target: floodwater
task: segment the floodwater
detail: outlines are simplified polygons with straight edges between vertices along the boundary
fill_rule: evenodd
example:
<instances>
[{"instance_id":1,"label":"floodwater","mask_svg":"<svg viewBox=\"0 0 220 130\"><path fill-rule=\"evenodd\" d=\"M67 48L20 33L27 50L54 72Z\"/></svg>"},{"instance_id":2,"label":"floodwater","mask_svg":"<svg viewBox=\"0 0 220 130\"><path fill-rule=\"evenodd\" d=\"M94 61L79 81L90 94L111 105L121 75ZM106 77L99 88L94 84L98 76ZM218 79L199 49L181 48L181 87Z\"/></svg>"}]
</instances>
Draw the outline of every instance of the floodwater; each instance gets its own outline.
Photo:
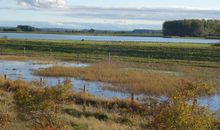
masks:
<instances>
[{"instance_id":1,"label":"floodwater","mask_svg":"<svg viewBox=\"0 0 220 130\"><path fill-rule=\"evenodd\" d=\"M0 75L6 74L9 79L14 80L18 80L18 79L27 81L29 82L38 80L39 82L42 77L44 81L46 86L54 86L58 84L58 82L62 82L61 83L66 79L63 77L45 77L33 75L33 71L35 70L42 69L54 66L60 66L79 67L85 67L89 65L87 64L73 63L62 62L64 63L58 62L60 63L42 63L35 61L16 61L4 60L0 60ZM104 91L103 86L104 86L108 85L106 83L96 82L86 82L86 81L74 78L69 78L71 81L73 86L72 87L74 91L82 91L83 86L86 84L88 93L104 98L123 98L123 99L128 97L128 94L124 94L124 93L110 91L105 89Z\"/></svg>"},{"instance_id":2,"label":"floodwater","mask_svg":"<svg viewBox=\"0 0 220 130\"><path fill-rule=\"evenodd\" d=\"M4 60L0 60L0 75L6 74L9 79L14 80L19 80L17 79L24 80L29 82L33 81L40 80L42 77L44 81L46 86L52 86L57 85L59 81L62 82L66 79L63 77L53 77L55 78L49 77L44 77L33 75L33 71L35 70L42 69L54 66L61 66L80 67L84 67L89 66L89 64L73 63L63 62L55 63L43 63L36 61L18 61ZM117 98L122 99L129 98L130 94L119 92L112 91L104 88L103 87L108 85L109 84L98 82L90 82L79 79L73 78L69 78L71 81L73 90L77 92L81 92L84 85L85 84L86 84L88 93L95 96L107 99L110 98ZM220 95L217 94L211 97L201 98L199 100L199 104L203 106L209 106L213 112L220 108ZM141 96L143 95L138 95Z\"/></svg>"},{"instance_id":3,"label":"floodwater","mask_svg":"<svg viewBox=\"0 0 220 130\"><path fill-rule=\"evenodd\" d=\"M212 44L216 43L220 43L220 40L218 39L212 39L194 38L173 38L155 37L151 37L125 36L93 36L77 35L73 35L55 34L39 34L21 33L0 33L0 38L6 38L4 37L15 39L35 39L54 40L80 40L85 39L83 40L100 41L118 41L137 42L155 42L174 43L208 43Z\"/></svg>"}]
</instances>

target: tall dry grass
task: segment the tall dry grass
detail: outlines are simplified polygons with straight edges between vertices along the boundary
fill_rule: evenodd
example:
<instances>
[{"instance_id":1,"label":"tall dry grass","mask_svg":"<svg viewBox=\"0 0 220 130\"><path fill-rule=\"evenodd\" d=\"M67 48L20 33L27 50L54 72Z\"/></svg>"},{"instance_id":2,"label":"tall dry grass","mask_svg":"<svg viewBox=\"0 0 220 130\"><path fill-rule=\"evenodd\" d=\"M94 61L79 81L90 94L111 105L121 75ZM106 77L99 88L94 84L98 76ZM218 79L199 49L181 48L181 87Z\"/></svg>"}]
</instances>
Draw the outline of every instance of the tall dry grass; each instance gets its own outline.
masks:
<instances>
[{"instance_id":1,"label":"tall dry grass","mask_svg":"<svg viewBox=\"0 0 220 130\"><path fill-rule=\"evenodd\" d=\"M76 68L72 67L64 67L58 66L36 71L35 74L43 76L60 77L73 77L82 79L88 81L97 81L109 83L113 84L114 87L111 89L114 89L118 91L128 92L139 93L145 93L149 95L152 94L160 95L171 91L177 87L179 83L180 79L180 78L176 76L171 74L167 74L152 72L148 72L131 70L123 68L122 65L117 64L101 63L99 64L95 64L91 66L87 67Z\"/></svg>"}]
</instances>

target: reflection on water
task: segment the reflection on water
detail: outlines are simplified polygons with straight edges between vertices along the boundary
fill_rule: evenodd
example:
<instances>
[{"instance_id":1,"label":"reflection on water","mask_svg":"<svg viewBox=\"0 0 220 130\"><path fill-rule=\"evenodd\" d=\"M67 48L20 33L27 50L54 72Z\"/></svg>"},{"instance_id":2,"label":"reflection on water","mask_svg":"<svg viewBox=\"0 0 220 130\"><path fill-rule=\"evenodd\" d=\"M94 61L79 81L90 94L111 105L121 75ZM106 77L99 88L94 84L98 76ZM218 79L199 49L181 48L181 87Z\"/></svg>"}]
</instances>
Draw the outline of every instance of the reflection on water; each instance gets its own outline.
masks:
<instances>
[{"instance_id":1,"label":"reflection on water","mask_svg":"<svg viewBox=\"0 0 220 130\"><path fill-rule=\"evenodd\" d=\"M85 67L89 65L87 64L80 64L63 62L57 63L47 63L47 64L30 61L14 61L0 60L0 76L1 74L5 74L7 75L9 79L15 80L19 79L27 81L40 80L41 77L33 75L32 72L34 70L46 68L53 66L64 66L81 67ZM72 87L74 91L81 92L84 84L86 83L88 93L89 93L96 96L104 98L118 98L122 99L129 98L130 94L129 94L118 92L111 91L107 89L103 89L103 86L106 86L106 83L96 82L86 82L82 80L73 78L69 78L72 82L73 86ZM216 111L220 106L220 95L218 94L208 98L200 98L199 100L199 104L203 106L208 106L210 107L212 111ZM62 82L66 79L62 77L53 77L55 78L47 77L43 77L46 86L52 86L57 85L59 81ZM138 95L142 97L144 95Z\"/></svg>"}]
</instances>

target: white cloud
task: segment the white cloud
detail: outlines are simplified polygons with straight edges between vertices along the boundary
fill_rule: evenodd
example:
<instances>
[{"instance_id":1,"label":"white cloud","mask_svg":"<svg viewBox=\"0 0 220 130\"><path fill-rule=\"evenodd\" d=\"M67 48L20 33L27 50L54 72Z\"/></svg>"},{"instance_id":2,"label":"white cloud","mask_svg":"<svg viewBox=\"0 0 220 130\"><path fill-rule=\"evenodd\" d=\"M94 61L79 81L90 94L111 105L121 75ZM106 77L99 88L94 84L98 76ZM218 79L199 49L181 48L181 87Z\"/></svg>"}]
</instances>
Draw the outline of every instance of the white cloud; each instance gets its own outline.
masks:
<instances>
[{"instance_id":1,"label":"white cloud","mask_svg":"<svg viewBox=\"0 0 220 130\"><path fill-rule=\"evenodd\" d=\"M66 0L18 0L18 4L23 7L28 8L65 8L67 7Z\"/></svg>"},{"instance_id":2,"label":"white cloud","mask_svg":"<svg viewBox=\"0 0 220 130\"><path fill-rule=\"evenodd\" d=\"M75 18L90 18L105 19L109 19L114 20L112 19L130 20L134 20L134 21L139 20L146 21L144 20L153 21L163 21L167 20L186 19L220 19L220 10L210 9L202 9L196 8L198 9L192 8L112 8L92 7L73 7L73 8L62 15ZM73 10L75 11L70 11Z\"/></svg>"},{"instance_id":3,"label":"white cloud","mask_svg":"<svg viewBox=\"0 0 220 130\"><path fill-rule=\"evenodd\" d=\"M22 11L21 16L14 18L14 20L21 20L25 19L28 21L33 21L44 22L40 25L48 25L60 27L88 28L109 29L117 29L121 30L125 29L144 28L153 28L160 29L163 22L167 20L190 19L220 19L220 9L205 8L177 7L176 8L170 7L144 7L140 8L136 7L105 7L83 6L75 6L70 4L72 3L68 3L67 4L68 0L14 0L21 6L17 8L14 7L15 13L19 15ZM13 7L8 8L8 7L0 8L0 10L12 10ZM8 20L13 19L13 17L9 17Z\"/></svg>"}]
</instances>

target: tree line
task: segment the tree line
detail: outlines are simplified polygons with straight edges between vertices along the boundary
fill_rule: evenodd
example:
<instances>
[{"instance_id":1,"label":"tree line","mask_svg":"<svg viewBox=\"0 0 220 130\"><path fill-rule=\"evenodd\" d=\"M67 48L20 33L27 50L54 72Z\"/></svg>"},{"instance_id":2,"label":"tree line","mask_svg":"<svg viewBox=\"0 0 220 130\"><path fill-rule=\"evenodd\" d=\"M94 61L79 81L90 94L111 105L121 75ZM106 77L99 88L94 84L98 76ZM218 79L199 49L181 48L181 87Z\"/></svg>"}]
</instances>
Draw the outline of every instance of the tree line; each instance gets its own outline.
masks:
<instances>
[{"instance_id":1,"label":"tree line","mask_svg":"<svg viewBox=\"0 0 220 130\"><path fill-rule=\"evenodd\" d=\"M192 19L190 20L182 20L168 21L164 22L163 27L163 32L164 36L189 36L198 37L215 36L220 36L220 20L200 20Z\"/></svg>"},{"instance_id":2,"label":"tree line","mask_svg":"<svg viewBox=\"0 0 220 130\"><path fill-rule=\"evenodd\" d=\"M33 32L37 30L36 28L28 25L19 25L16 27L5 27L4 29L4 27L0 29L1 31L10 32Z\"/></svg>"}]
</instances>

